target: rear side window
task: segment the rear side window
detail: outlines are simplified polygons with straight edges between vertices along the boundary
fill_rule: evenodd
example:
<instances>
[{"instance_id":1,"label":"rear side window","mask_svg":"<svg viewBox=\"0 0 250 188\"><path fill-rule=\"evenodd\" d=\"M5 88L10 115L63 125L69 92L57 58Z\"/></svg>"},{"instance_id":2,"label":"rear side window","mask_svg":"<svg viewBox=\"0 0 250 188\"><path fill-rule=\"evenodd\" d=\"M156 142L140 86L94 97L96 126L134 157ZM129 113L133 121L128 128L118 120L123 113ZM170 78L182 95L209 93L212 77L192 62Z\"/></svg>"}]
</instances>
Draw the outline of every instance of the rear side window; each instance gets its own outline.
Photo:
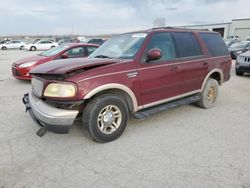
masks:
<instances>
[{"instance_id":1,"label":"rear side window","mask_svg":"<svg viewBox=\"0 0 250 188\"><path fill-rule=\"evenodd\" d=\"M200 36L202 40L203 40L207 47L212 57L213 56L221 56L228 55L229 53L227 48L223 40L219 34L215 33L200 33Z\"/></svg>"},{"instance_id":2,"label":"rear side window","mask_svg":"<svg viewBox=\"0 0 250 188\"><path fill-rule=\"evenodd\" d=\"M193 35L192 33L184 32L176 32L174 35L177 43L180 55L180 57L187 57L198 56L202 55L202 52L200 47L196 39Z\"/></svg>"}]
</instances>

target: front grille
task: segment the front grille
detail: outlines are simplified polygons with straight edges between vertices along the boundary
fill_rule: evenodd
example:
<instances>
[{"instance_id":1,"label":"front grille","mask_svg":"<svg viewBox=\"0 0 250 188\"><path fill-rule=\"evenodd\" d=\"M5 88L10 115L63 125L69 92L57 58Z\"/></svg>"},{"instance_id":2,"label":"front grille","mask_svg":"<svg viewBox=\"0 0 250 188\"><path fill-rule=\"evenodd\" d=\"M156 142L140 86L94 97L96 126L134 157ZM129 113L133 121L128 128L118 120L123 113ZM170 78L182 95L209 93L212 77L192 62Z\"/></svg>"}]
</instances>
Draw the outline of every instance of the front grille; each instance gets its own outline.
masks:
<instances>
[{"instance_id":1,"label":"front grille","mask_svg":"<svg viewBox=\"0 0 250 188\"><path fill-rule=\"evenodd\" d=\"M250 62L250 57L244 57L244 61L246 62Z\"/></svg>"},{"instance_id":2,"label":"front grille","mask_svg":"<svg viewBox=\"0 0 250 188\"><path fill-rule=\"evenodd\" d=\"M37 97L41 97L43 92L43 82L40 80L33 78L32 79L31 83L32 85L32 91Z\"/></svg>"}]
</instances>

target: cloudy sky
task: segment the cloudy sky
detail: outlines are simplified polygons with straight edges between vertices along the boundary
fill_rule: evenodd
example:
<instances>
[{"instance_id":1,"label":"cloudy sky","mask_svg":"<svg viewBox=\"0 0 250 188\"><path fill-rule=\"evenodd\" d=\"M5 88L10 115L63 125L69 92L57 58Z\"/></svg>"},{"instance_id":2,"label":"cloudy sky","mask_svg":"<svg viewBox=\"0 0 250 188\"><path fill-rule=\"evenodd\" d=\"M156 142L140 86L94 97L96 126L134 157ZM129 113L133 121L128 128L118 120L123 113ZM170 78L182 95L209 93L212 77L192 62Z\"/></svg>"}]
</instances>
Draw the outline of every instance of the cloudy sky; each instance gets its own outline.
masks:
<instances>
[{"instance_id":1,"label":"cloudy sky","mask_svg":"<svg viewBox=\"0 0 250 188\"><path fill-rule=\"evenodd\" d=\"M250 5L250 0L124 0L120 1L116 0L31 0L1 0L0 5L1 9L0 14L0 35L14 35L21 34L25 35L36 34L85 34L92 35L99 34L118 33L153 27L153 19L160 17L164 17L168 26L187 25L208 23L227 22L232 19L241 18L250 18L250 13L249 9Z\"/></svg>"}]
</instances>

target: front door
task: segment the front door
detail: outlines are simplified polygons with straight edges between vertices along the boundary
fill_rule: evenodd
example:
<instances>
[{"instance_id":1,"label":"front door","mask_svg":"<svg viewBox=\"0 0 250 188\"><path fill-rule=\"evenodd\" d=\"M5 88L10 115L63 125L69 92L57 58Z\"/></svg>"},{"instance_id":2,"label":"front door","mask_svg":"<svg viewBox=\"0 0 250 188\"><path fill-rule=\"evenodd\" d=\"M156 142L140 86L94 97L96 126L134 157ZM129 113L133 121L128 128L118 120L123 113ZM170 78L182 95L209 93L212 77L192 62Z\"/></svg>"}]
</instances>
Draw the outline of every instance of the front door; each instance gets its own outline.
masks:
<instances>
[{"instance_id":1,"label":"front door","mask_svg":"<svg viewBox=\"0 0 250 188\"><path fill-rule=\"evenodd\" d=\"M141 59L141 63L139 63L138 71L140 80L141 92L141 96L144 107L148 107L157 103L161 103L165 101L170 98L175 97L181 94L181 72L177 63L176 58L176 51L172 39L170 32L162 32L160 33L154 33L151 37L143 56ZM162 55L160 59L153 61L147 61L147 52L152 48L157 48L161 50Z\"/></svg>"}]
</instances>

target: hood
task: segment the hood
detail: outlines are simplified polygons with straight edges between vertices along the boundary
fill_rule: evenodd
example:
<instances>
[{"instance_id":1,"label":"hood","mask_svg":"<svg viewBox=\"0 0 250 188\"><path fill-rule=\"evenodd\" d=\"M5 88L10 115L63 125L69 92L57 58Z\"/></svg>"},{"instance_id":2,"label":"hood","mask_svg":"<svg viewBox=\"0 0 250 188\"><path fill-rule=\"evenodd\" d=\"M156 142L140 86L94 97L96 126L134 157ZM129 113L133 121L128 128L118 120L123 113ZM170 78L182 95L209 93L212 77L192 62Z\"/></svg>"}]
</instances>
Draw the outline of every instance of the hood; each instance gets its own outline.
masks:
<instances>
[{"instance_id":1,"label":"hood","mask_svg":"<svg viewBox=\"0 0 250 188\"><path fill-rule=\"evenodd\" d=\"M49 59L49 57L37 55L33 56L21 59L15 62L15 64L20 65L27 62L36 62L43 59Z\"/></svg>"},{"instance_id":2,"label":"hood","mask_svg":"<svg viewBox=\"0 0 250 188\"><path fill-rule=\"evenodd\" d=\"M120 62L120 60L111 59L87 58L73 58L71 59L66 59L50 61L50 63L46 63L38 66L31 70L33 71L29 72L32 74L40 74L59 75L63 75L72 73L77 71L78 73L79 71L81 72L87 69L91 69L92 68L115 63L118 62Z\"/></svg>"},{"instance_id":3,"label":"hood","mask_svg":"<svg viewBox=\"0 0 250 188\"><path fill-rule=\"evenodd\" d=\"M240 56L250 57L250 51L246 51L246 52L240 54Z\"/></svg>"},{"instance_id":4,"label":"hood","mask_svg":"<svg viewBox=\"0 0 250 188\"><path fill-rule=\"evenodd\" d=\"M229 51L232 52L236 52L244 49L242 48L230 48L229 46Z\"/></svg>"}]
</instances>

